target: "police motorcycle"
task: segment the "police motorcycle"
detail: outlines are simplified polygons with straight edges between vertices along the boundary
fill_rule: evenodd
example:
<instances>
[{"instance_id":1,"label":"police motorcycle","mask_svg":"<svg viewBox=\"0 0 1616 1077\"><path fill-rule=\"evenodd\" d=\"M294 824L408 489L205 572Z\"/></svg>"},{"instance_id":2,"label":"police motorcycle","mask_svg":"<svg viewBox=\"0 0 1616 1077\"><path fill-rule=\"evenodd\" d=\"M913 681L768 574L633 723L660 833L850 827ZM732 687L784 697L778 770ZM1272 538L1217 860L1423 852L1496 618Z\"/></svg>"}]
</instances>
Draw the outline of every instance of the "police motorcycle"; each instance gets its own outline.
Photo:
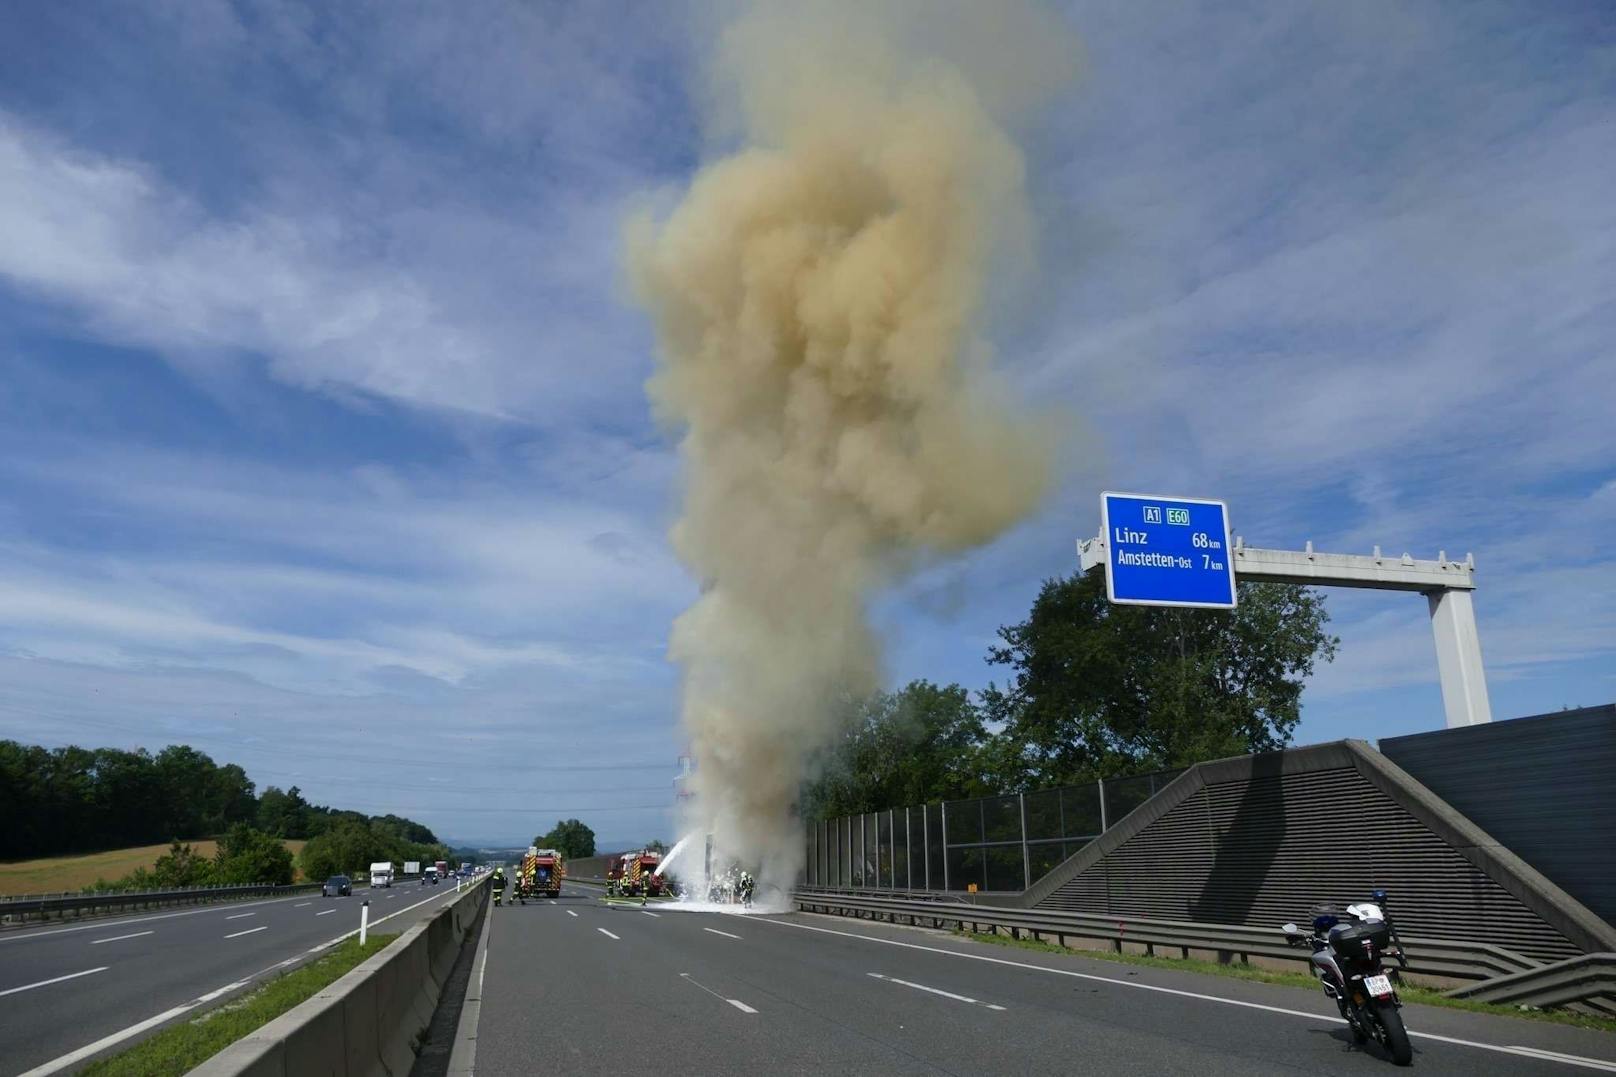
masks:
<instances>
[{"instance_id":1,"label":"police motorcycle","mask_svg":"<svg viewBox=\"0 0 1616 1077\"><path fill-rule=\"evenodd\" d=\"M1380 1044L1400 1067L1412 1062L1412 1048L1400 1012L1401 1003L1394 986L1398 972L1386 964L1387 959L1395 959L1400 969L1408 966L1390 917L1386 913L1387 895L1384 890L1374 890L1370 902L1352 905L1343 910L1327 904L1314 907L1311 931L1304 933L1292 922L1282 926L1289 946L1311 948L1310 967L1327 996L1335 1000L1342 1017L1347 1021L1355 1042L1361 1045L1372 1038Z\"/></svg>"}]
</instances>

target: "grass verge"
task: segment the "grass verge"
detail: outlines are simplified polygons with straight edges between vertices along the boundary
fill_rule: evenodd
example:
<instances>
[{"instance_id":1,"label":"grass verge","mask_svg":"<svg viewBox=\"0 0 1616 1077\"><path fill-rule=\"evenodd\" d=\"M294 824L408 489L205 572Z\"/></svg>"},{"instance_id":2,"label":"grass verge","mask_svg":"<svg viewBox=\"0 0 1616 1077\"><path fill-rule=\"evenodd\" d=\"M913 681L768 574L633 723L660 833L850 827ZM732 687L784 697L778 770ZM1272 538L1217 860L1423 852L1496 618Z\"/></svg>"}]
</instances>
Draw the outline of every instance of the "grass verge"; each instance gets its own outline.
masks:
<instances>
[{"instance_id":1,"label":"grass verge","mask_svg":"<svg viewBox=\"0 0 1616 1077\"><path fill-rule=\"evenodd\" d=\"M397 934L371 934L363 948L352 937L314 961L266 983L241 998L202 1013L180 1025L172 1026L116 1055L95 1062L80 1072L97 1077L154 1077L184 1074L210 1057L314 995L390 943Z\"/></svg>"},{"instance_id":2,"label":"grass verge","mask_svg":"<svg viewBox=\"0 0 1616 1077\"><path fill-rule=\"evenodd\" d=\"M1204 960L1167 958L1136 954L1119 954L1113 951L1075 949L1037 940L954 930L953 935L979 942L1015 948L1085 957L1115 963L1198 973L1276 985L1318 989L1316 980L1306 973L1277 971L1239 963L1227 965ZM1541 1021L1606 1032L1616 1032L1616 1020L1597 1017L1568 1011L1510 1007L1465 999L1448 998L1437 991L1405 983L1397 989L1404 1002L1480 1013Z\"/></svg>"}]
</instances>

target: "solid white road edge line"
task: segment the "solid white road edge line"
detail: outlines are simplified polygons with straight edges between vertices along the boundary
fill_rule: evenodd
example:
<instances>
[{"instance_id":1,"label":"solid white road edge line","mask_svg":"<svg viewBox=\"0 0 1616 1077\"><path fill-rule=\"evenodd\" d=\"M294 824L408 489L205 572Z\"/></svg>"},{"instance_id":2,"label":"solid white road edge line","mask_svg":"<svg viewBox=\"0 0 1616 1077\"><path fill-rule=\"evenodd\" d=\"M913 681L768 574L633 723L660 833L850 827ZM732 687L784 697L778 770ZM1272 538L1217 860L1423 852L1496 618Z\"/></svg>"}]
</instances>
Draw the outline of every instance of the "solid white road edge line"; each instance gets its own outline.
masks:
<instances>
[{"instance_id":1,"label":"solid white road edge line","mask_svg":"<svg viewBox=\"0 0 1616 1077\"><path fill-rule=\"evenodd\" d=\"M224 936L225 939L231 939L259 932L268 930L268 925L262 925L260 926Z\"/></svg>"},{"instance_id":2,"label":"solid white road edge line","mask_svg":"<svg viewBox=\"0 0 1616 1077\"><path fill-rule=\"evenodd\" d=\"M1216 996L1068 970L1019 962L987 955L973 954L775 919L757 915L753 920L798 929L841 936L869 942L995 964L1217 1003L1340 1024L1346 1023L1342 1018ZM1534 1049L1483 1043L1435 1034L1409 1030L1409 1036L1491 1051L1616 1073L1616 1066L1602 1060L1540 1052Z\"/></svg>"},{"instance_id":3,"label":"solid white road edge line","mask_svg":"<svg viewBox=\"0 0 1616 1077\"><path fill-rule=\"evenodd\" d=\"M972 1004L980 1005L993 1010L1003 1012L1006 1008L1001 1006L983 1002L977 999L921 984L874 972L866 974L873 978Z\"/></svg>"},{"instance_id":4,"label":"solid white road edge line","mask_svg":"<svg viewBox=\"0 0 1616 1077\"><path fill-rule=\"evenodd\" d=\"M119 1031L19 1075L19 1077L46 1077L92 1056L107 1048L132 1036L137 1035L185 1013L194 1008L196 1003L186 1003L156 1015L128 1028Z\"/></svg>"},{"instance_id":5,"label":"solid white road edge line","mask_svg":"<svg viewBox=\"0 0 1616 1077\"><path fill-rule=\"evenodd\" d=\"M193 1004L200 1004L212 1001L245 985L250 980L242 980L227 985L198 997Z\"/></svg>"},{"instance_id":6,"label":"solid white road edge line","mask_svg":"<svg viewBox=\"0 0 1616 1077\"><path fill-rule=\"evenodd\" d=\"M154 929L145 931L111 937L92 940L90 945L97 945L108 942L119 941L154 934Z\"/></svg>"},{"instance_id":7,"label":"solid white road edge line","mask_svg":"<svg viewBox=\"0 0 1616 1077\"><path fill-rule=\"evenodd\" d=\"M0 991L0 997L54 984L104 971L111 966L104 966L90 969Z\"/></svg>"},{"instance_id":8,"label":"solid white road edge line","mask_svg":"<svg viewBox=\"0 0 1616 1077\"><path fill-rule=\"evenodd\" d=\"M616 935L604 928L596 928L599 932L614 940L621 941L619 936Z\"/></svg>"},{"instance_id":9,"label":"solid white road edge line","mask_svg":"<svg viewBox=\"0 0 1616 1077\"><path fill-rule=\"evenodd\" d=\"M716 929L705 926L702 930L715 934L740 941L744 941L741 936L736 935Z\"/></svg>"},{"instance_id":10,"label":"solid white road edge line","mask_svg":"<svg viewBox=\"0 0 1616 1077\"><path fill-rule=\"evenodd\" d=\"M230 990L246 985L267 972L295 963L298 959L292 958L267 967L236 983L209 993L109 1035L26 1072L18 1077L45 1077L70 1067L114 1045L162 1024L226 993ZM374 921L371 927L429 902L439 895L435 895ZM355 929L311 949L308 953L315 953L341 942L359 929Z\"/></svg>"},{"instance_id":11,"label":"solid white road edge line","mask_svg":"<svg viewBox=\"0 0 1616 1077\"><path fill-rule=\"evenodd\" d=\"M1485 1044L1436 1034L1410 1031L1410 1035L1455 1045L1475 1047L1530 1058L1584 1068L1616 1073L1616 1063L1529 1047Z\"/></svg>"},{"instance_id":12,"label":"solid white road edge line","mask_svg":"<svg viewBox=\"0 0 1616 1077\"><path fill-rule=\"evenodd\" d=\"M482 933L474 959L478 969L475 997L468 992L462 1003L462 1008L450 1054L448 1073L471 1075L475 1069L476 1043L480 1021L480 1009L483 996L493 921L492 905L489 901L485 905Z\"/></svg>"}]
</instances>

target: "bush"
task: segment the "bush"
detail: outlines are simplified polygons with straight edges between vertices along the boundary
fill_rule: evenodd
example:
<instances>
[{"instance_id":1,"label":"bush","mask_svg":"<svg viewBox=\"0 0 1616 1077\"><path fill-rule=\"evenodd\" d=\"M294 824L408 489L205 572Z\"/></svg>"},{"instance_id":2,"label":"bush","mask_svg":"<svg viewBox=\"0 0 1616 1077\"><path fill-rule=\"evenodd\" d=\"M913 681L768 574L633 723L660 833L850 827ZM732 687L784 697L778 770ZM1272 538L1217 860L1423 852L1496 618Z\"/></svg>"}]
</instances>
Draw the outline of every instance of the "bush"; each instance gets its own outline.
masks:
<instances>
[{"instance_id":1,"label":"bush","mask_svg":"<svg viewBox=\"0 0 1616 1077\"><path fill-rule=\"evenodd\" d=\"M242 823L237 823L221 840L212 868L212 877L216 885L246 884L289 885L293 876L293 857L281 840Z\"/></svg>"}]
</instances>

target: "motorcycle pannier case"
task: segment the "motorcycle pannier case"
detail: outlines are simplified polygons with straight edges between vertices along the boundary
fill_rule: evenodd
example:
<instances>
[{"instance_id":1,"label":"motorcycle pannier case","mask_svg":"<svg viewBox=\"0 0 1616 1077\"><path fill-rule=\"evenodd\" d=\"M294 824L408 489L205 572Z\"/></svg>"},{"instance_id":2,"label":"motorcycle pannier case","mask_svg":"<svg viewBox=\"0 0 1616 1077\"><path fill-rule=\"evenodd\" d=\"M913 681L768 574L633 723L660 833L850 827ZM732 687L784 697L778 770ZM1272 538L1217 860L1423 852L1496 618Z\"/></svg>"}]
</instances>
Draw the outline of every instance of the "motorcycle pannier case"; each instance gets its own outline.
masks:
<instances>
[{"instance_id":1,"label":"motorcycle pannier case","mask_svg":"<svg viewBox=\"0 0 1616 1077\"><path fill-rule=\"evenodd\" d=\"M1335 952L1345 957L1364 958L1370 951L1364 946L1367 941L1375 955L1381 955L1390 945L1390 929L1384 921L1369 921L1350 924L1333 931L1330 937L1331 944Z\"/></svg>"}]
</instances>

